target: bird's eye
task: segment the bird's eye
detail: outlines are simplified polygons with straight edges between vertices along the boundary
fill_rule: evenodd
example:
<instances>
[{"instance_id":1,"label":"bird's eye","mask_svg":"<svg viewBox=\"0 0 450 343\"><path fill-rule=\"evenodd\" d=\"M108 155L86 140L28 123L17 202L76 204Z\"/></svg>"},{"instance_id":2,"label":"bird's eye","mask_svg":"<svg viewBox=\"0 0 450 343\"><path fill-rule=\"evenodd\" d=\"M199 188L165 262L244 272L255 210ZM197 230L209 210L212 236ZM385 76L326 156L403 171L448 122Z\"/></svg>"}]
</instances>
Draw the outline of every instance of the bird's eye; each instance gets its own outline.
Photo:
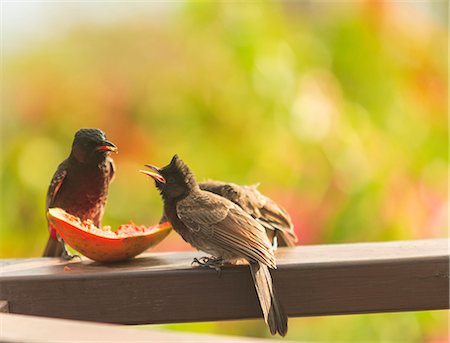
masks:
<instances>
[{"instance_id":1,"label":"bird's eye","mask_svg":"<svg viewBox=\"0 0 450 343\"><path fill-rule=\"evenodd\" d=\"M168 176L166 179L167 182L170 183L174 183L175 182L175 178L172 176Z\"/></svg>"}]
</instances>

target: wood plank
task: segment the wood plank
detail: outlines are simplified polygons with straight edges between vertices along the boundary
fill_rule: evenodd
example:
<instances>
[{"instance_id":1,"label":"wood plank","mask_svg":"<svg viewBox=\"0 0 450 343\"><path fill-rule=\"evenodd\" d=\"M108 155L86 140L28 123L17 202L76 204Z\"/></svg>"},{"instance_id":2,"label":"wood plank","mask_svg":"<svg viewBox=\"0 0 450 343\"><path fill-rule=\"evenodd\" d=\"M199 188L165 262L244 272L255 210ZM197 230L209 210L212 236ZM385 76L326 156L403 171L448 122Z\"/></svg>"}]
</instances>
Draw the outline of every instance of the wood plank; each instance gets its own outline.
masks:
<instances>
[{"instance_id":1,"label":"wood plank","mask_svg":"<svg viewBox=\"0 0 450 343\"><path fill-rule=\"evenodd\" d=\"M9 301L9 312L43 316L127 324L161 323L256 318L261 316L248 266L225 267L220 277L214 271L190 266L192 258L203 254L198 253L150 253L128 262L110 265L104 265L88 260L66 262L50 258L14 260L2 260L0 266L0 299ZM272 273L278 294L289 316L305 316L381 312L448 309L449 305L449 255L447 238L432 240L305 246L289 249L279 249L277 256L279 268Z\"/></svg>"},{"instance_id":2,"label":"wood plank","mask_svg":"<svg viewBox=\"0 0 450 343\"><path fill-rule=\"evenodd\" d=\"M135 329L116 325L106 324L90 323L70 320L43 318L29 316L9 314L0 314L0 342L45 343L76 342L106 342L110 343L119 342L177 342L182 341L187 342L208 343L212 342L251 343L258 343L267 342L267 339L262 339L214 335L208 334L196 334L190 333Z\"/></svg>"}]
</instances>

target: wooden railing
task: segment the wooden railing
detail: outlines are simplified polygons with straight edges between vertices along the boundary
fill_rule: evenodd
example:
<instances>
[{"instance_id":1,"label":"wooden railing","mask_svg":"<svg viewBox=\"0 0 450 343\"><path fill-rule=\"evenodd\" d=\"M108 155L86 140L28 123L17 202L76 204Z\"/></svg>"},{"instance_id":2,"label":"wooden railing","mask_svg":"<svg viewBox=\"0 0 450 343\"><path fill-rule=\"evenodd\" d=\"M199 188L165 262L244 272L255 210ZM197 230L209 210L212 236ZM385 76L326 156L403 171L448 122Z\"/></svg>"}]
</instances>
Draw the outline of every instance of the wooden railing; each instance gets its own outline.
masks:
<instances>
[{"instance_id":1,"label":"wooden railing","mask_svg":"<svg viewBox=\"0 0 450 343\"><path fill-rule=\"evenodd\" d=\"M225 267L219 276L214 270L191 266L192 258L203 256L200 252L187 253L149 253L127 262L108 265L100 264L86 259L67 262L54 258L0 260L0 307L11 313L122 324L139 324L226 320L231 319L260 318L261 315L248 266ZM277 293L290 317L381 312L449 309L449 250L447 238L431 240L306 246L277 250L278 269L272 273Z\"/></svg>"}]
</instances>

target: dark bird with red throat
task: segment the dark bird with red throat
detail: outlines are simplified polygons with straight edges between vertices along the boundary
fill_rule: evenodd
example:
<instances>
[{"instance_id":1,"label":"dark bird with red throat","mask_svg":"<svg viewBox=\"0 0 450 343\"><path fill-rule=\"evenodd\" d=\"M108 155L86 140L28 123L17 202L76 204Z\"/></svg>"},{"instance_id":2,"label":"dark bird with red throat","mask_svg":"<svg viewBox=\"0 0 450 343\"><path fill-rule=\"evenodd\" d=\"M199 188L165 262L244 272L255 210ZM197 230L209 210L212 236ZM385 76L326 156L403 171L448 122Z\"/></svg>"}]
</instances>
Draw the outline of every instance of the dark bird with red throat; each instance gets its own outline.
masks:
<instances>
[{"instance_id":1,"label":"dark bird with red throat","mask_svg":"<svg viewBox=\"0 0 450 343\"><path fill-rule=\"evenodd\" d=\"M73 215L78 217L82 220L90 219L99 228L107 199L109 184L114 177L115 169L113 159L109 156L109 152L117 152L117 147L107 139L103 131L93 128L79 129L75 135L69 157L59 165L52 179L47 193L46 210L53 207L58 207ZM67 250L64 242L53 227L49 224L49 238L43 254L44 257L57 257L61 256L67 260L73 257Z\"/></svg>"},{"instance_id":2,"label":"dark bird with red throat","mask_svg":"<svg viewBox=\"0 0 450 343\"><path fill-rule=\"evenodd\" d=\"M239 206L246 212L259 222L266 230L267 235L271 241L274 248L278 246L284 246L291 247L295 246L298 239L295 233L292 221L289 214L279 205L274 201L261 193L257 188L257 185L237 185L237 184L211 180L199 183L200 190L211 192L226 198Z\"/></svg>"},{"instance_id":3,"label":"dark bird with red throat","mask_svg":"<svg viewBox=\"0 0 450 343\"><path fill-rule=\"evenodd\" d=\"M153 178L163 200L164 206L164 212L175 231L181 235L184 240L199 250L209 253L213 257L200 259L205 265L217 268L226 262L235 262L239 260L246 260L249 264L255 287L264 317L272 334L278 333L283 337L287 332L287 323L288 319L276 295L269 269L276 269L276 263L272 248L263 226L237 205L228 199L210 192L201 190L192 173L184 162L175 155L169 165L160 169L154 166L146 165L150 170L141 170L141 172Z\"/></svg>"}]
</instances>

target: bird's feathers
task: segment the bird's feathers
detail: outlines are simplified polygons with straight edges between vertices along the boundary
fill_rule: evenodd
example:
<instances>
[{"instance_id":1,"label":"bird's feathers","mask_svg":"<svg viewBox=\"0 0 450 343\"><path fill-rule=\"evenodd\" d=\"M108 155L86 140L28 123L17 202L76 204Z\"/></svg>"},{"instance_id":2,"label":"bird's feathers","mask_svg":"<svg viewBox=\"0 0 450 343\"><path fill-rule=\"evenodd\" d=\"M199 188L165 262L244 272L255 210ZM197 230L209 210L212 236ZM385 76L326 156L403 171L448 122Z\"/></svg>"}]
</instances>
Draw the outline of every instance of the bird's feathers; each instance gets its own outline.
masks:
<instances>
[{"instance_id":1,"label":"bird's feathers","mask_svg":"<svg viewBox=\"0 0 450 343\"><path fill-rule=\"evenodd\" d=\"M257 261L267 265L272 268L276 268L275 264L275 260L270 243L266 235L264 228L249 215L236 205L228 200L212 193L204 192L197 192L191 196L181 200L177 204L176 209L178 218L196 235L196 241L198 239L207 241L209 245L220 247L220 255L231 256L238 258L243 258L253 261Z\"/></svg>"},{"instance_id":2,"label":"bird's feathers","mask_svg":"<svg viewBox=\"0 0 450 343\"><path fill-rule=\"evenodd\" d=\"M48 190L46 200L46 210L52 207L58 207L62 208L67 212L78 217L82 220L91 219L99 227L107 197L109 183L113 179L115 172L114 162L108 155L110 149L98 149L107 146L117 149L111 142L107 141L104 132L98 129L89 128L91 129L80 129L75 134L70 155L58 167L52 178ZM50 237L44 256L61 253L56 247L55 243L57 236L55 229L49 224ZM62 250L64 250L64 244L61 239Z\"/></svg>"},{"instance_id":3,"label":"bird's feathers","mask_svg":"<svg viewBox=\"0 0 450 343\"><path fill-rule=\"evenodd\" d=\"M231 201L239 206L246 212L259 222L266 229L270 239L276 234L280 241L281 245L291 246L295 246L297 239L293 229L293 225L289 215L286 211L275 202L269 198L265 196L257 189L258 185L242 186L236 184L210 180L199 184L200 189L219 195Z\"/></svg>"},{"instance_id":4,"label":"bird's feathers","mask_svg":"<svg viewBox=\"0 0 450 343\"><path fill-rule=\"evenodd\" d=\"M60 164L52 179L48 189L46 203L46 209L51 208L55 200L56 196L62 185L64 180L67 175L67 160L66 160Z\"/></svg>"},{"instance_id":5,"label":"bird's feathers","mask_svg":"<svg viewBox=\"0 0 450 343\"><path fill-rule=\"evenodd\" d=\"M62 255L64 249L62 244L56 239L49 237L45 248L42 256L45 257L57 257Z\"/></svg>"},{"instance_id":6,"label":"bird's feathers","mask_svg":"<svg viewBox=\"0 0 450 343\"><path fill-rule=\"evenodd\" d=\"M240 206L233 201L235 188L228 186L223 187L219 186L219 190L225 191L232 200L223 195L200 189L188 167L176 156L169 165L159 170L167 182L161 183L155 182L160 190L164 203L164 210L175 231L194 247L210 254L219 259L227 261L233 261L245 259L250 265L255 286L264 316L272 334L278 333L284 336L287 331L287 317L277 300L272 284L269 268L276 268L275 257L264 227ZM256 200L261 201L259 195Z\"/></svg>"},{"instance_id":7,"label":"bird's feathers","mask_svg":"<svg viewBox=\"0 0 450 343\"><path fill-rule=\"evenodd\" d=\"M286 335L288 328L288 319L277 298L275 295L272 282L272 278L269 270L266 265L257 263L250 263L250 267L255 287L263 314L264 319L269 328L272 335L276 334L277 332L282 336Z\"/></svg>"}]
</instances>

